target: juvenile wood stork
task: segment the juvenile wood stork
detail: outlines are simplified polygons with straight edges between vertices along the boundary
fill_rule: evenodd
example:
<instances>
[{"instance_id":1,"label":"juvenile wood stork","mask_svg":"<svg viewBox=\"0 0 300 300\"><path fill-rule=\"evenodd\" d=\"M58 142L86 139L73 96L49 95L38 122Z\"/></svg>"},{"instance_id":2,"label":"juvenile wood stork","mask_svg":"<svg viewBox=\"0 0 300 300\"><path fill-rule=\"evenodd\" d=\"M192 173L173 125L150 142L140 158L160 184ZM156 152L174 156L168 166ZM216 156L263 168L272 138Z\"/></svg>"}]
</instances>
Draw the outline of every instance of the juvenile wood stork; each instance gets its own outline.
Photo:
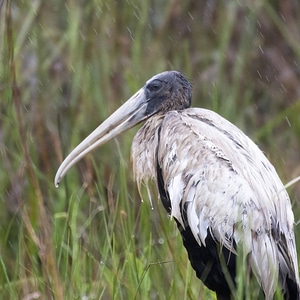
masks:
<instances>
[{"instance_id":1,"label":"juvenile wood stork","mask_svg":"<svg viewBox=\"0 0 300 300\"><path fill-rule=\"evenodd\" d=\"M70 167L80 160L86 154L141 122L146 121L134 138L132 146L132 154L135 176L138 186L151 180L156 183L162 203L169 215L173 217L182 236L191 264L197 275L208 288L215 291L218 299L230 299L233 292L229 280L236 286L237 259L238 249L242 249L246 262L248 273L254 274L264 293L266 299L272 299L278 286L286 299L300 299L297 255L293 228L294 218L289 197L273 166L249 137L231 123L213 111L200 108L191 108L192 88L188 80L178 71L167 71L154 76L135 94L96 129L69 154L60 166L55 178L56 187Z\"/></svg>"}]
</instances>

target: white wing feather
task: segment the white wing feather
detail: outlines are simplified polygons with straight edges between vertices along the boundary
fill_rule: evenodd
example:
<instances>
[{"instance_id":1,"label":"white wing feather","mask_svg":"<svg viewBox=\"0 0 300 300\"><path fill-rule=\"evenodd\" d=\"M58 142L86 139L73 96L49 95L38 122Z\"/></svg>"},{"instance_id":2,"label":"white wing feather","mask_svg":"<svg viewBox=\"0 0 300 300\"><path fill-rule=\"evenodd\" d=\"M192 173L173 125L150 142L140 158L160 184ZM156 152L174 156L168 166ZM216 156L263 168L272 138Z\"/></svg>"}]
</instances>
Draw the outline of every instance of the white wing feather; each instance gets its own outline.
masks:
<instances>
[{"instance_id":1,"label":"white wing feather","mask_svg":"<svg viewBox=\"0 0 300 300\"><path fill-rule=\"evenodd\" d=\"M259 149L245 134L232 124L214 112L205 109L191 108L180 112L172 111L167 113L161 122L160 131L148 132L147 141L152 135L152 140L159 141L158 148L141 150L139 142L141 132L145 133L145 128L139 132L133 142L132 155L138 185L144 179L155 178L157 160L161 168L166 191L168 192L171 203L171 215L184 227L189 226L195 238L200 245L204 245L208 229L218 243L235 253L234 242L242 246L245 253L249 255L249 261L252 269L262 286L267 298L271 298L275 291L279 272L279 266L292 265L296 275L298 270L293 229L294 220L288 195L283 186L274 168ZM274 228L278 228L278 234L285 237L287 245L284 256L278 254L276 241L271 233ZM282 267L281 272L289 272L287 267ZM186 219L183 218L182 210L186 209ZM153 117L150 122L158 122ZM278 275L270 277L270 273ZM147 152L152 151L148 156Z\"/></svg>"}]
</instances>

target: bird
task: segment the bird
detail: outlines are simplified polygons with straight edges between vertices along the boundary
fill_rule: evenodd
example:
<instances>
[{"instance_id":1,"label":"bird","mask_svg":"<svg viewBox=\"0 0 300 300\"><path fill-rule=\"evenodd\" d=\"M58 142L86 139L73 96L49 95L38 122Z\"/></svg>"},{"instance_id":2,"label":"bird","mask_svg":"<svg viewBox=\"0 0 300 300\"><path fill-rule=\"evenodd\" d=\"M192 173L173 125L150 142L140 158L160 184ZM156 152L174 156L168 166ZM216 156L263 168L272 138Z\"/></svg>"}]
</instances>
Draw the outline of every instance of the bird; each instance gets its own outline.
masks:
<instances>
[{"instance_id":1,"label":"bird","mask_svg":"<svg viewBox=\"0 0 300 300\"><path fill-rule=\"evenodd\" d=\"M181 234L191 265L197 276L207 287L215 292L218 300L234 298L237 285L237 273L240 266L239 254L243 257L246 268L245 275L256 279L266 299L272 299L279 289L285 299L300 299L298 266L294 230L294 217L289 196L274 167L255 143L237 127L217 113L208 109L192 107L192 84L182 73L173 70L160 73L154 76L73 150L60 165L54 180L56 187L70 168L88 153L143 121L143 125L138 131L133 139L131 152L134 176L140 192L141 186L154 184L157 188L157 193L168 215L174 219Z\"/></svg>"}]
</instances>

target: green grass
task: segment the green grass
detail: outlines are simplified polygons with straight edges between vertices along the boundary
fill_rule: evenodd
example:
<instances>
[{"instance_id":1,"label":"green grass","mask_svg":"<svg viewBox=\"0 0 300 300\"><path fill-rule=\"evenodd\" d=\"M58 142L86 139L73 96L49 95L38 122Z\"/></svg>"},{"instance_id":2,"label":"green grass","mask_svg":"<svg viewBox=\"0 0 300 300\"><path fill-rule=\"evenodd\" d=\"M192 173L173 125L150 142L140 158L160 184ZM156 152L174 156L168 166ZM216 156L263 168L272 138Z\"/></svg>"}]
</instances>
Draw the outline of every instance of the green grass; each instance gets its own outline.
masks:
<instances>
[{"instance_id":1,"label":"green grass","mask_svg":"<svg viewBox=\"0 0 300 300\"><path fill-rule=\"evenodd\" d=\"M148 78L166 69L178 69L192 80L194 105L214 109L247 132L262 148L275 166L284 183L300 175L300 121L299 64L300 7L297 1L289 1L283 8L278 2L257 1L250 7L234 1L217 3L213 6L203 1L193 2L125 1L7 1L0 1L0 147L2 172L0 176L0 293L3 299L71 299L215 299L215 295L200 283L189 264L180 236L173 221L168 217L159 201L153 203L153 210L147 201L141 202L133 179L130 158L130 145L136 129L132 130L83 159L77 166L72 168L57 190L52 182L62 158L115 109L143 85ZM300 217L300 186L297 182L289 190L297 222ZM300 250L300 231L297 225L295 229L298 246ZM247 298L257 294L256 288L247 292ZM239 285L237 293L243 293Z\"/></svg>"}]
</instances>

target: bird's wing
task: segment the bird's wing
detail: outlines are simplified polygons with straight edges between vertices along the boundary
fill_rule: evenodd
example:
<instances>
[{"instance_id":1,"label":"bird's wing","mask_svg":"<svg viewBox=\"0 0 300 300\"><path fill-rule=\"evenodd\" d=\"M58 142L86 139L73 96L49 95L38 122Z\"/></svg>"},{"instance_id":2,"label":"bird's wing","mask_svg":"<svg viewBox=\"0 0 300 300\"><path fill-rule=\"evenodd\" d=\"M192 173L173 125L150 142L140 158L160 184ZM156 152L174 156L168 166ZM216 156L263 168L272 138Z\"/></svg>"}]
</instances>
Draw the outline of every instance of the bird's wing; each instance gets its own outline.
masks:
<instances>
[{"instance_id":1,"label":"bird's wing","mask_svg":"<svg viewBox=\"0 0 300 300\"><path fill-rule=\"evenodd\" d=\"M273 294L277 282L268 279L273 271L278 272L278 264L281 264L288 274L290 270L294 270L294 274L298 274L293 227L294 219L289 198L274 168L259 149L245 134L232 124L214 112L203 109L192 108L179 112L172 111L166 114L161 127L157 157L162 173L164 188L168 195L171 203L171 214L184 228L189 226L198 243L205 246L208 229L217 242L235 252L234 244L241 244L245 252L249 254L251 267L262 284L266 294ZM266 277L265 282L261 279Z\"/></svg>"}]
</instances>

